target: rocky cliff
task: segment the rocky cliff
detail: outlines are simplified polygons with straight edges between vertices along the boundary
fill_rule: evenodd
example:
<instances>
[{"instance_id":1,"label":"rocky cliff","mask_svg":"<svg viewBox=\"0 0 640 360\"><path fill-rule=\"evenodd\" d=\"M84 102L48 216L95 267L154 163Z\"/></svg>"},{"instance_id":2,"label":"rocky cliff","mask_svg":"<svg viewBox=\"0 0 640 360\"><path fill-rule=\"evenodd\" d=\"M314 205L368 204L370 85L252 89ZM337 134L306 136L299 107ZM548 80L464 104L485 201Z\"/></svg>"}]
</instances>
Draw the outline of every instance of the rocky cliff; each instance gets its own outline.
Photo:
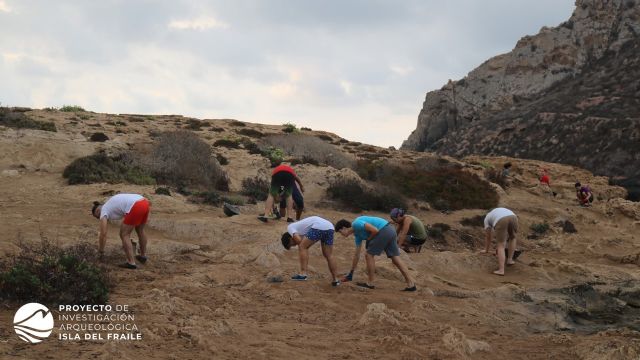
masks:
<instances>
[{"instance_id":1,"label":"rocky cliff","mask_svg":"<svg viewBox=\"0 0 640 360\"><path fill-rule=\"evenodd\" d=\"M473 153L488 154L500 154L580 165L600 174L619 177L633 182L640 178L640 138L638 64L640 29L640 3L632 0L577 0L575 11L569 20L554 28L543 28L537 35L523 37L510 53L497 56L485 62L462 79L450 82L439 90L428 93L419 115L417 128L403 144L404 149L433 151L460 156Z\"/></svg>"}]
</instances>

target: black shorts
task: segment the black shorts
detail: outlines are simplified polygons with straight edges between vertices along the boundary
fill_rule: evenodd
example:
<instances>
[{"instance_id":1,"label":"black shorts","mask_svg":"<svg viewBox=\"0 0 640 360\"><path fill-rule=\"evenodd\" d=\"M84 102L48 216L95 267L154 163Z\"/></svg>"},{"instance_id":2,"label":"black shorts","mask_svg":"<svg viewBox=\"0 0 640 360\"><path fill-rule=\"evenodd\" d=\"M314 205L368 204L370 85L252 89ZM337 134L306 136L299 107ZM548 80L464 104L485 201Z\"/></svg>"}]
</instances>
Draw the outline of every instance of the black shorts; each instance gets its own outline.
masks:
<instances>
[{"instance_id":1,"label":"black shorts","mask_svg":"<svg viewBox=\"0 0 640 360\"><path fill-rule=\"evenodd\" d=\"M426 241L426 239L419 239L414 237L410 235L408 235L407 238L409 244L412 245L416 246L423 245Z\"/></svg>"},{"instance_id":2,"label":"black shorts","mask_svg":"<svg viewBox=\"0 0 640 360\"><path fill-rule=\"evenodd\" d=\"M304 199L302 194L296 185L293 186L292 197L296 210L303 210L304 208ZM280 207L282 208L286 208L286 198L282 197L280 201Z\"/></svg>"}]
</instances>

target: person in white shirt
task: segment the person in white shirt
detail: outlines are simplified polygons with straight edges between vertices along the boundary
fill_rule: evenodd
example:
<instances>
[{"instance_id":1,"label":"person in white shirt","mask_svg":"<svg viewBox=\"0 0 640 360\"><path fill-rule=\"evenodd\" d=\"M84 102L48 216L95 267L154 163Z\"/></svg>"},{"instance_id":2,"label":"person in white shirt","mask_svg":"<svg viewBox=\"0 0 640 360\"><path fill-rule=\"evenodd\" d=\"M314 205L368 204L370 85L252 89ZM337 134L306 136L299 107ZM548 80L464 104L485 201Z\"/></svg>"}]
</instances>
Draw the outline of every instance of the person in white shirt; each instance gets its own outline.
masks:
<instances>
[{"instance_id":1,"label":"person in white shirt","mask_svg":"<svg viewBox=\"0 0 640 360\"><path fill-rule=\"evenodd\" d=\"M498 269L492 273L504 277L505 269L505 259L507 265L511 265L515 264L514 258L514 254L516 247L516 236L518 229L518 219L514 212L506 208L496 208L489 212L484 219L484 226L486 234L485 243L485 248L482 252L488 254L493 234L495 234L497 245ZM505 247L508 241L508 256L505 255Z\"/></svg>"},{"instance_id":2,"label":"person in white shirt","mask_svg":"<svg viewBox=\"0 0 640 360\"><path fill-rule=\"evenodd\" d=\"M337 266L332 254L334 235L334 225L329 221L318 216L311 216L288 225L287 232L283 233L281 240L284 248L288 250L293 246L298 246L300 264L301 270L299 274L292 276L291 280L304 281L308 279L307 269L308 265L308 249L314 244L319 241L321 242L323 256L326 260L333 279L332 285L337 287L340 283L337 277Z\"/></svg>"},{"instance_id":3,"label":"person in white shirt","mask_svg":"<svg viewBox=\"0 0 640 360\"><path fill-rule=\"evenodd\" d=\"M99 251L103 256L107 237L108 221L123 219L120 229L120 235L127 262L118 266L129 269L137 269L135 259L144 264L147 260L146 251L148 240L144 230L147 222L150 211L150 206L149 201L142 196L137 194L118 194L108 199L103 205L98 202L93 202L92 215L100 220ZM134 257L134 253L130 238L131 233L135 229L138 236L140 245L140 254Z\"/></svg>"}]
</instances>

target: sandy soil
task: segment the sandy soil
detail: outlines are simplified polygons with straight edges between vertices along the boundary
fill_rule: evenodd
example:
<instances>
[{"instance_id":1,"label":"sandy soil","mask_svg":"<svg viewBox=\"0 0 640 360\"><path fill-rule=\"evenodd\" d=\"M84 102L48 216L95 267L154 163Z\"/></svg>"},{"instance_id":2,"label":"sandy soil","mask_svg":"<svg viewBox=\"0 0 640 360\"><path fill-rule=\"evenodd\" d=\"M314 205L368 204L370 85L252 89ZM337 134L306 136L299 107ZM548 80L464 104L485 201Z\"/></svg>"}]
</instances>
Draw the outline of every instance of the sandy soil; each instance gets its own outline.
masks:
<instances>
[{"instance_id":1,"label":"sandy soil","mask_svg":"<svg viewBox=\"0 0 640 360\"><path fill-rule=\"evenodd\" d=\"M311 280L302 283L287 280L298 270L297 250L284 251L278 241L286 226L284 221L263 224L255 220L262 204L242 206L243 215L228 218L217 208L192 204L178 194L171 197L154 194L154 187L104 184L67 186L60 172L74 158L93 153L97 148L115 149L152 141L148 132L175 128L178 117L167 116L134 121L128 116L90 114L88 119L78 119L74 114L34 111L29 116L56 121L59 133L0 128L0 256L11 256L19 239L37 240L43 236L66 244L81 240L97 241L97 222L89 214L91 200L104 198L105 191L137 192L149 197L154 207L150 223L150 262L136 271L124 271L111 264L115 285L109 303L130 305L144 339L137 342L59 342L54 334L41 344L30 345L18 339L11 326L18 304L4 304L0 309L0 355L1 359L209 359L214 358L333 359L640 359L640 212L637 205L617 198L625 192L582 170L562 165L512 159L516 180L510 191L501 193L501 204L515 210L521 220L520 246L525 252L504 277L494 276L495 258L478 254L482 233L480 228L461 226L460 220L485 213L481 210L467 210L444 214L434 210L413 212L427 224L444 223L452 226L443 239L431 239L421 253L402 254L417 282L419 292L408 294L398 291L404 287L400 273L384 258L377 259L377 290L363 290L348 282L334 289L319 247L312 248L310 260ZM305 164L296 168L308 187L306 216L316 214L333 220L358 216L338 211L322 197L328 180L339 171ZM244 150L224 150L234 190L243 178L268 171L265 160ZM588 210L575 205L572 187L576 177L592 186L599 199ZM348 271L354 242L338 235L334 249L340 271ZM542 166L550 169L557 198L552 198L536 185L536 174ZM224 132L198 131L210 143L235 131L229 120L210 120ZM530 225L545 221L551 225L550 233L538 239L527 239ZM472 171L481 171L480 162L502 164L506 158L465 158ZM112 140L105 143L92 143L86 139L93 131L104 131ZM109 250L118 254L117 225L111 225L108 243ZM560 223L570 220L579 232L563 233ZM394 151L390 156L409 159L425 155ZM279 127L250 125L265 132L279 132ZM127 127L106 125L108 121L124 121ZM273 283L267 279L281 275L285 282ZM364 260L355 275L364 278Z\"/></svg>"}]
</instances>

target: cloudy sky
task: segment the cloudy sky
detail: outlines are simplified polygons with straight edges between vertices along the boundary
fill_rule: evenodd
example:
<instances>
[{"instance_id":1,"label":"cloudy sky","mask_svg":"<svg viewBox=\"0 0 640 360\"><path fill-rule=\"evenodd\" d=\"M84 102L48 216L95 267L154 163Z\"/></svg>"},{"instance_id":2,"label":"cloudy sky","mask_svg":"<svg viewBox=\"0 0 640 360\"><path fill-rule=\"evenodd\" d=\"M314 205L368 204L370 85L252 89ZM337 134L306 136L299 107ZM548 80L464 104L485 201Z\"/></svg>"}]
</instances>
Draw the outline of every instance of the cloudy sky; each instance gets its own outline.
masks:
<instances>
[{"instance_id":1,"label":"cloudy sky","mask_svg":"<svg viewBox=\"0 0 640 360\"><path fill-rule=\"evenodd\" d=\"M0 101L3 106L56 107L74 103L92 111L114 113L177 114L202 118L234 118L244 121L277 124L288 122L334 132L350 139L385 146L398 146L414 128L426 92L440 87L449 79L458 79L490 57L510 50L521 36L537 33L542 26L554 26L569 18L574 6L574 0L235 0L204 1L190 0L112 0L90 1L0 0Z\"/></svg>"}]
</instances>

